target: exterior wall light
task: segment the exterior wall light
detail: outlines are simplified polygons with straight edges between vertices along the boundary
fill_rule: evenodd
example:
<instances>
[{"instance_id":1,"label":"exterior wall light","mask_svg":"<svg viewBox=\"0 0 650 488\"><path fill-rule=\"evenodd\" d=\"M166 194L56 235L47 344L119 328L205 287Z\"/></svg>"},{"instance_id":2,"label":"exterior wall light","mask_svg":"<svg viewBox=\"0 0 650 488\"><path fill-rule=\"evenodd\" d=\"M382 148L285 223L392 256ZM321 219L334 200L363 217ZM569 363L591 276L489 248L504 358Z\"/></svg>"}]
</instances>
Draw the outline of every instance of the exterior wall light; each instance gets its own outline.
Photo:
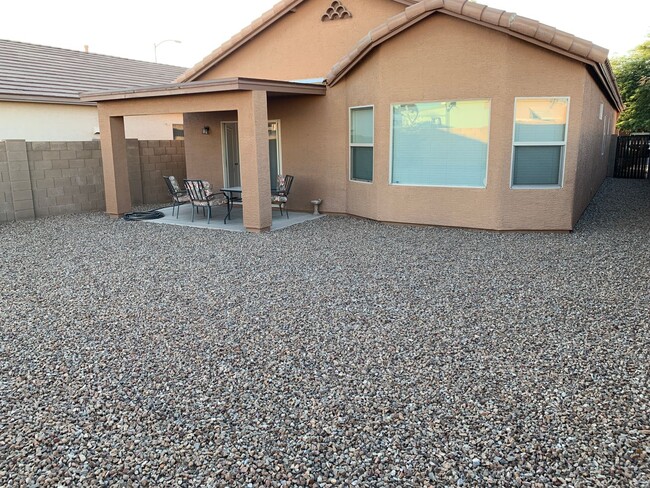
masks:
<instances>
[{"instance_id":1,"label":"exterior wall light","mask_svg":"<svg viewBox=\"0 0 650 488\"><path fill-rule=\"evenodd\" d=\"M210 127L208 126L204 126L202 130L202 134L205 135L209 135L210 131Z\"/></svg>"}]
</instances>

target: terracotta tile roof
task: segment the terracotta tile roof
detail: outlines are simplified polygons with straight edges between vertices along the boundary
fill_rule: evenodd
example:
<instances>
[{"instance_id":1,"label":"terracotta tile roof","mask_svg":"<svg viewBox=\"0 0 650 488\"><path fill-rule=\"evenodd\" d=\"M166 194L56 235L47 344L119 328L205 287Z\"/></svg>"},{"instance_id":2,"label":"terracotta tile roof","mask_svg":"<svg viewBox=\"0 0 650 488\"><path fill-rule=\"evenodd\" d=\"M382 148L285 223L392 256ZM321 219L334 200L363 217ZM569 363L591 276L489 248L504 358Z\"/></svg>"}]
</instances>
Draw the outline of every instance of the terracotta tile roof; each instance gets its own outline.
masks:
<instances>
[{"instance_id":1,"label":"terracotta tile roof","mask_svg":"<svg viewBox=\"0 0 650 488\"><path fill-rule=\"evenodd\" d=\"M207 56L193 67L185 72L174 81L177 83L192 81L212 67L277 21L292 11L306 0L282 0L256 20L246 27ZM392 0L407 6L413 5L421 0Z\"/></svg>"},{"instance_id":2,"label":"terracotta tile roof","mask_svg":"<svg viewBox=\"0 0 650 488\"><path fill-rule=\"evenodd\" d=\"M423 0L408 7L401 13L396 15L372 30L353 47L349 53L336 63L326 77L328 86L334 85L367 54L375 47L394 35L427 17L436 13L441 13L457 17L499 30L541 46L582 61L594 67L606 91L617 108L622 110L622 103L608 59L608 50L583 39L528 18L519 15L465 0Z\"/></svg>"},{"instance_id":3,"label":"terracotta tile roof","mask_svg":"<svg viewBox=\"0 0 650 488\"><path fill-rule=\"evenodd\" d=\"M172 82L185 68L59 48L6 40L0 40L0 100L47 101L58 103L81 103L79 96L81 92L123 89L136 86L155 85Z\"/></svg>"}]
</instances>

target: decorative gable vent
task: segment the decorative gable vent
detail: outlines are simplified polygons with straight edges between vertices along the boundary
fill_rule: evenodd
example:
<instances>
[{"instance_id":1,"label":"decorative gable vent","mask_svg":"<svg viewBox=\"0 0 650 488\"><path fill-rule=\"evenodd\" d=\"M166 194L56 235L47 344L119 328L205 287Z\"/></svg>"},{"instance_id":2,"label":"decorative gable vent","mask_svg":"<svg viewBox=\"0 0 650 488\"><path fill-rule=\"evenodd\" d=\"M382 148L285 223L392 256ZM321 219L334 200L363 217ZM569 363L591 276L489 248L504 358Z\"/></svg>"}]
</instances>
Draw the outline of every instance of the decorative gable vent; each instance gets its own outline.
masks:
<instances>
[{"instance_id":1,"label":"decorative gable vent","mask_svg":"<svg viewBox=\"0 0 650 488\"><path fill-rule=\"evenodd\" d=\"M340 1L335 0L327 10L325 14L321 18L322 22L333 20L351 18L352 14L346 9Z\"/></svg>"}]
</instances>

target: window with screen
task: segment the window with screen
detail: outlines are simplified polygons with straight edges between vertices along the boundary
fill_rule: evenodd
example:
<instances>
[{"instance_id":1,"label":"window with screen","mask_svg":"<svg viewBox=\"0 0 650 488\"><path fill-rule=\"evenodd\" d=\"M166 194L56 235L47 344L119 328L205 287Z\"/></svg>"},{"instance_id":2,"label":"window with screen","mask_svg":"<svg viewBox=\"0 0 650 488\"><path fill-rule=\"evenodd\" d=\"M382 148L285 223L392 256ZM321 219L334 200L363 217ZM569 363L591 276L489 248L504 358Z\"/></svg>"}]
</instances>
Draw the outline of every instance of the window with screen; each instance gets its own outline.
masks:
<instances>
[{"instance_id":1,"label":"window with screen","mask_svg":"<svg viewBox=\"0 0 650 488\"><path fill-rule=\"evenodd\" d=\"M426 186L473 187L486 188L490 109L490 100L482 100L460 100L398 104L392 105L392 145L391 184Z\"/></svg>"},{"instance_id":2,"label":"window with screen","mask_svg":"<svg viewBox=\"0 0 650 488\"><path fill-rule=\"evenodd\" d=\"M374 142L374 111L373 107L356 107L350 109L350 179L365 182L372 182L373 178Z\"/></svg>"},{"instance_id":3,"label":"window with screen","mask_svg":"<svg viewBox=\"0 0 650 488\"><path fill-rule=\"evenodd\" d=\"M566 143L569 97L554 97L552 98L518 98L515 102L515 117L513 141L512 176L512 187L545 187L556 188L562 186Z\"/></svg>"}]
</instances>

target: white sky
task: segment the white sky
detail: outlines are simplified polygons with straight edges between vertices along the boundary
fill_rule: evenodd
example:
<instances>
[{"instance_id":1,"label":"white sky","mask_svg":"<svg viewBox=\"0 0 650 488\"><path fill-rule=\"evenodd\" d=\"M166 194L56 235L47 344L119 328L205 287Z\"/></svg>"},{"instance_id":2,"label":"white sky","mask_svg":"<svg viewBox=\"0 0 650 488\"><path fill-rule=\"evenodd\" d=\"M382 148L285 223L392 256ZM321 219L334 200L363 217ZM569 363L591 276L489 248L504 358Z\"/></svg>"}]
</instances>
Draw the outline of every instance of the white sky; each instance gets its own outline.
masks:
<instances>
[{"instance_id":1,"label":"white sky","mask_svg":"<svg viewBox=\"0 0 650 488\"><path fill-rule=\"evenodd\" d=\"M181 40L181 44L166 42L158 47L158 62L191 67L229 38L273 6L278 0L190 0L185 2L162 0L114 0L110 1L50 0L3 0L0 4L0 38L79 50L88 44L91 52L148 61L154 61L154 44L167 39ZM591 41L610 50L610 56L625 53L645 40L650 31L650 0L618 0L614 2L601 0L487 0L478 2L537 20Z\"/></svg>"}]
</instances>

